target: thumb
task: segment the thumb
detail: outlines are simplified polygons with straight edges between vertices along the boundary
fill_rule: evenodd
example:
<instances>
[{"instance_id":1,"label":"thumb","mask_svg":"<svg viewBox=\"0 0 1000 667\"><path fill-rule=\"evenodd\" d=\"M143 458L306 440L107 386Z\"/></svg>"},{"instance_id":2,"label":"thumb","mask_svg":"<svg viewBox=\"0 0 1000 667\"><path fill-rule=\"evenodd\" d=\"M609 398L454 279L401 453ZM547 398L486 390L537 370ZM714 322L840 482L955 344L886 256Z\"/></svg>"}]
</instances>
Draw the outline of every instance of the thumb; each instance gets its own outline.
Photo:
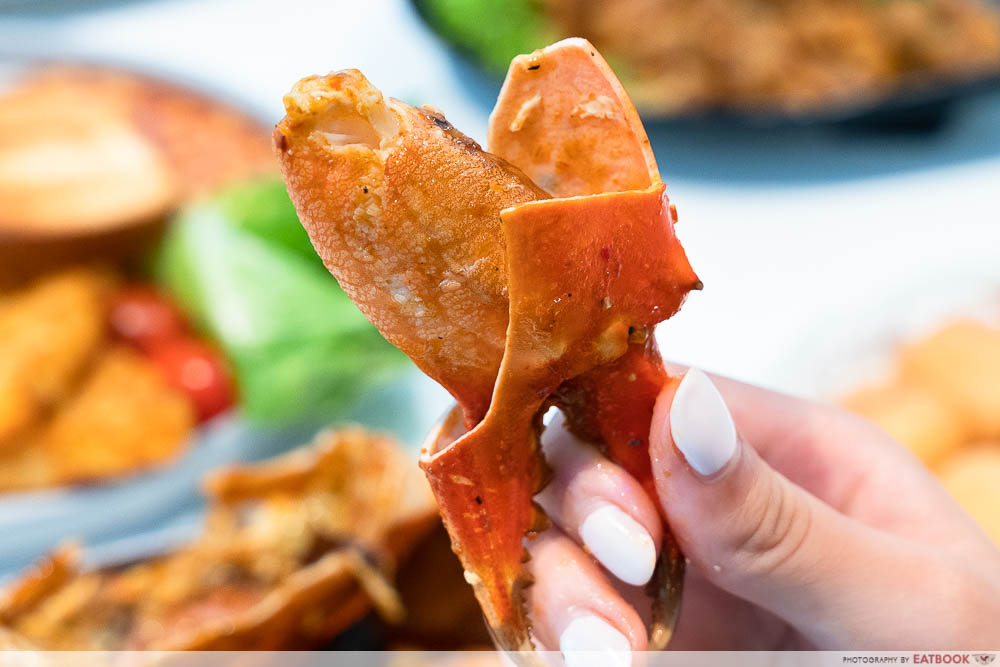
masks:
<instances>
[{"instance_id":1,"label":"thumb","mask_svg":"<svg viewBox=\"0 0 1000 667\"><path fill-rule=\"evenodd\" d=\"M870 604L873 595L887 601L905 601L915 588L927 587L927 572L936 570L933 552L913 549L900 540L856 522L834 510L771 468L739 435L724 400L708 376L692 368L677 386L665 389L656 403L650 438L650 452L658 495L675 537L694 568L720 588L768 610L792 625L817 647L871 646L894 639L877 616L890 610ZM754 416L780 421L783 414ZM901 560L917 567L899 568Z\"/></svg>"}]
</instances>

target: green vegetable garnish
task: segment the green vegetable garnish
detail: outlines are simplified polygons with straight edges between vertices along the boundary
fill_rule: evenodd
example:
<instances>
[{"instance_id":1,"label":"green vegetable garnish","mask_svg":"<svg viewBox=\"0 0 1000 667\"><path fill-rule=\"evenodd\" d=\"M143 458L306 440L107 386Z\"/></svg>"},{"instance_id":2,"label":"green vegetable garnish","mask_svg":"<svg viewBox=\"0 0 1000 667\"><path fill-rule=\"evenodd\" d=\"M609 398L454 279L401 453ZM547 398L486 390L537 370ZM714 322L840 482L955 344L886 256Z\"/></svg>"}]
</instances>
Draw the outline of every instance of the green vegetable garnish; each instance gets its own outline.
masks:
<instances>
[{"instance_id":1,"label":"green vegetable garnish","mask_svg":"<svg viewBox=\"0 0 1000 667\"><path fill-rule=\"evenodd\" d=\"M154 262L155 277L221 345L236 369L242 410L249 418L272 422L314 417L330 418L351 405L365 391L391 378L411 362L377 333L327 272L312 247L281 182L271 179L234 186L183 211L168 232Z\"/></svg>"},{"instance_id":2,"label":"green vegetable garnish","mask_svg":"<svg viewBox=\"0 0 1000 667\"><path fill-rule=\"evenodd\" d=\"M462 49L471 53L490 70L500 75L506 72L512 58L519 54L531 52L557 40L558 36L548 22L537 0L507 0L501 3L494 0L419 0L430 23L446 38Z\"/></svg>"}]
</instances>

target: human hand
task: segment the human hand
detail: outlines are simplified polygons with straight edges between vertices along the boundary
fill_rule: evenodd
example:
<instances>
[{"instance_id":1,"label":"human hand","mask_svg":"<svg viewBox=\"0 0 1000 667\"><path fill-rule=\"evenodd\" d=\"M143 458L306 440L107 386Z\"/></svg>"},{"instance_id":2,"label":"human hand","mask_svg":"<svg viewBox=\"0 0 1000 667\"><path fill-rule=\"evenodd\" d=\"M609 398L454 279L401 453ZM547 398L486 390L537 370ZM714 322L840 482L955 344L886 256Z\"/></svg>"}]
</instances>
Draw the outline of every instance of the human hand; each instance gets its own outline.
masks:
<instances>
[{"instance_id":1,"label":"human hand","mask_svg":"<svg viewBox=\"0 0 1000 667\"><path fill-rule=\"evenodd\" d=\"M666 389L658 400L651 425L650 450L658 498L650 498L633 478L567 432L560 416L543 433L543 449L556 477L536 498L556 526L529 543L529 569L536 581L527 593L536 638L546 650L607 650L606 659L627 663L628 653L612 653L646 648L641 585L651 576L662 537L659 503L689 563L681 614L671 648L728 650L825 649L996 649L1000 640L1000 552L911 454L872 424L835 407L811 403L690 370L675 392Z\"/></svg>"}]
</instances>

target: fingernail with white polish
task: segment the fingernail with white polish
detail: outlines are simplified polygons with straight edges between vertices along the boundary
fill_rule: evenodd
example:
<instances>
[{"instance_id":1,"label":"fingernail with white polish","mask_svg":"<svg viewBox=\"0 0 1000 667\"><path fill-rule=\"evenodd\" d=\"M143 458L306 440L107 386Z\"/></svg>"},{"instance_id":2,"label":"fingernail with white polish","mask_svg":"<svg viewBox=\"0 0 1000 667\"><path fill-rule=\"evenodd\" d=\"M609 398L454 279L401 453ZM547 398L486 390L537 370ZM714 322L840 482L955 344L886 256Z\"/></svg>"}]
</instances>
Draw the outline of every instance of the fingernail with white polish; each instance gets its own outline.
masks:
<instances>
[{"instance_id":1,"label":"fingernail with white polish","mask_svg":"<svg viewBox=\"0 0 1000 667\"><path fill-rule=\"evenodd\" d=\"M677 390L670 411L670 430L675 445L693 469L702 476L710 476L722 469L733 458L737 445L737 435L733 421L722 397L707 375L695 368L686 373Z\"/></svg>"},{"instance_id":2,"label":"fingernail with white polish","mask_svg":"<svg viewBox=\"0 0 1000 667\"><path fill-rule=\"evenodd\" d=\"M588 549L600 563L623 582L634 585L642 585L648 582L653 573L656 562L656 551L654 542L645 528L615 505L605 503L586 517L580 526L580 537Z\"/></svg>"},{"instance_id":3,"label":"fingernail with white polish","mask_svg":"<svg viewBox=\"0 0 1000 667\"><path fill-rule=\"evenodd\" d=\"M631 665L630 643L626 637L606 621L594 615L577 617L567 626L560 637L560 649L567 667L627 667Z\"/></svg>"}]
</instances>

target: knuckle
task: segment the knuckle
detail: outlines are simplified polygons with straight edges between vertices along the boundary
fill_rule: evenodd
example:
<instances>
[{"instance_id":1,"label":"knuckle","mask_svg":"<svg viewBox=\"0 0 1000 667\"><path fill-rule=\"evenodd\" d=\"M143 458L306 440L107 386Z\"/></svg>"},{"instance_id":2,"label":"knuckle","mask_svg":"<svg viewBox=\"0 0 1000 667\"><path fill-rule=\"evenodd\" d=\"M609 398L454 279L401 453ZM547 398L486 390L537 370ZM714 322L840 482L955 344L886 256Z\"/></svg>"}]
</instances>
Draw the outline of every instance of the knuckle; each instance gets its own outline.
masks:
<instances>
[{"instance_id":1,"label":"knuckle","mask_svg":"<svg viewBox=\"0 0 1000 667\"><path fill-rule=\"evenodd\" d=\"M737 513L734 520L738 522L734 530L730 551L737 570L747 574L760 576L773 574L795 563L799 558L813 530L813 510L810 504L797 497L786 481L774 475L769 475L752 490L743 506L743 511Z\"/></svg>"}]
</instances>

